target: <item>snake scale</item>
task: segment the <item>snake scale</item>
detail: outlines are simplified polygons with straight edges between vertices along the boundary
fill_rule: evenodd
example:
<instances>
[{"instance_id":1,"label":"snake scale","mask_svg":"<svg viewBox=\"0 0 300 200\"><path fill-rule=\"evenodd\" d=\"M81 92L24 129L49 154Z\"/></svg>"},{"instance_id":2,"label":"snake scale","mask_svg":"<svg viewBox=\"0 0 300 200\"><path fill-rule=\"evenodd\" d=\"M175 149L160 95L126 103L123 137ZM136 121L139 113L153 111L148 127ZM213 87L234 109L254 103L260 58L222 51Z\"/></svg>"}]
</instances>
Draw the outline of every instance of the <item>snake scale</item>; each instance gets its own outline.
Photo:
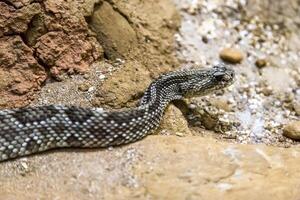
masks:
<instances>
[{"instance_id":1,"label":"snake scale","mask_svg":"<svg viewBox=\"0 0 300 200\"><path fill-rule=\"evenodd\" d=\"M216 90L221 89L231 84L234 79L234 71L223 64L220 64L208 69L194 69L177 71L171 72L161 76L151 84L145 92L137 107L118 111L107 111L97 108L86 108L71 106L52 105L46 106L0 110L0 162L11 159L29 155L51 149L63 147L72 147L87 148L117 146L134 142L144 137L156 129L159 125L166 107L171 101L191 96L203 95Z\"/></svg>"}]
</instances>

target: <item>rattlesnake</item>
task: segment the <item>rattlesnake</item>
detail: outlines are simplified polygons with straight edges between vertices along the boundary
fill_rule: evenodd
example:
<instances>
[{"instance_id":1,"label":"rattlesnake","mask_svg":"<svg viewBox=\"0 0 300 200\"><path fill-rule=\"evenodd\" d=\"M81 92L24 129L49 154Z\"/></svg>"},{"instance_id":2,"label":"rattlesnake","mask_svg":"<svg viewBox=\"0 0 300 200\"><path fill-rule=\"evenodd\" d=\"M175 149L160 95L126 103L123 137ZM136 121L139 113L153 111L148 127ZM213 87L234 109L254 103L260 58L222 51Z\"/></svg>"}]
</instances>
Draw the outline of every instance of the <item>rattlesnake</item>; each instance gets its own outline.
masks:
<instances>
[{"instance_id":1,"label":"rattlesnake","mask_svg":"<svg viewBox=\"0 0 300 200\"><path fill-rule=\"evenodd\" d=\"M234 71L221 64L208 69L194 69L171 72L161 76L156 80L150 84L144 95L140 101L138 107L130 109L117 111L107 111L97 108L86 108L71 106L54 105L1 110L0 113L0 162L6 160L61 147L79 147L87 148L116 146L133 142L138 140L144 137L156 129L159 125L166 107L172 100L181 99L185 97L208 94L206 93L224 88L232 83L234 79Z\"/></svg>"}]
</instances>

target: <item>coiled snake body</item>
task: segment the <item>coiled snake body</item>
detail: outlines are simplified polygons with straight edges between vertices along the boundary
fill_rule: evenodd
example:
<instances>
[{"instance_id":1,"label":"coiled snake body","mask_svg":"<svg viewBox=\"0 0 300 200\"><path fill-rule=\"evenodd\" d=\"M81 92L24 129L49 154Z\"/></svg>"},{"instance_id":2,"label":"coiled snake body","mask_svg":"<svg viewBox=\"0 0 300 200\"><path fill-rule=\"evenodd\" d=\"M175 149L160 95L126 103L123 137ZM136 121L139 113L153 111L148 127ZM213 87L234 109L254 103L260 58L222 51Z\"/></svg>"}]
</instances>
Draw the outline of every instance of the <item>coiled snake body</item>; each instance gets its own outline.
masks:
<instances>
[{"instance_id":1,"label":"coiled snake body","mask_svg":"<svg viewBox=\"0 0 300 200\"><path fill-rule=\"evenodd\" d=\"M125 144L136 141L144 137L158 127L164 111L169 102L176 99L181 99L188 96L201 95L223 88L229 85L233 82L234 72L223 65L219 65L209 69L190 70L171 72L160 77L149 86L140 102L138 107L132 109L117 111L105 111L95 108L84 108L72 106L55 106L55 105L36 107L29 107L0 111L0 162L6 160L47 150L62 147L82 147L86 148L115 146Z\"/></svg>"}]
</instances>

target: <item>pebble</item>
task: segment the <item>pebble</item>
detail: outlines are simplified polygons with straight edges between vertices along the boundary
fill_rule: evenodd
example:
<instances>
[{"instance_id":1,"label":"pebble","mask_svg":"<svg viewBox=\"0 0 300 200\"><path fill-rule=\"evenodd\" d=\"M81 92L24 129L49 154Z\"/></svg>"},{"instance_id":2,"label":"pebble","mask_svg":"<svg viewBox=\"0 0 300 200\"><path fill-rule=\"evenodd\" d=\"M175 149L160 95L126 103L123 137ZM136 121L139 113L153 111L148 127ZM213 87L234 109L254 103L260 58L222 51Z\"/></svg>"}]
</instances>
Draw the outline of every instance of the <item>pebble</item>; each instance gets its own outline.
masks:
<instances>
[{"instance_id":1,"label":"pebble","mask_svg":"<svg viewBox=\"0 0 300 200\"><path fill-rule=\"evenodd\" d=\"M289 138L297 140L300 140L300 120L298 121L294 121L287 124L283 127L283 135Z\"/></svg>"},{"instance_id":2,"label":"pebble","mask_svg":"<svg viewBox=\"0 0 300 200\"><path fill-rule=\"evenodd\" d=\"M218 118L215 116L206 115L206 116L201 119L201 122L204 127L208 130L214 130L214 129L216 126L218 122Z\"/></svg>"},{"instance_id":3,"label":"pebble","mask_svg":"<svg viewBox=\"0 0 300 200\"><path fill-rule=\"evenodd\" d=\"M181 137L185 136L184 135L184 134L180 132L176 132L175 135Z\"/></svg>"},{"instance_id":4,"label":"pebble","mask_svg":"<svg viewBox=\"0 0 300 200\"><path fill-rule=\"evenodd\" d=\"M300 102L295 101L294 103L293 101L293 107L297 115L300 116Z\"/></svg>"},{"instance_id":5,"label":"pebble","mask_svg":"<svg viewBox=\"0 0 300 200\"><path fill-rule=\"evenodd\" d=\"M273 92L272 88L268 86L269 87L265 86L267 87L263 87L261 91L263 95L264 94L265 96L269 96L272 95Z\"/></svg>"},{"instance_id":6,"label":"pebble","mask_svg":"<svg viewBox=\"0 0 300 200\"><path fill-rule=\"evenodd\" d=\"M207 44L208 42L209 41L207 36L202 36L202 39L203 43Z\"/></svg>"},{"instance_id":7,"label":"pebble","mask_svg":"<svg viewBox=\"0 0 300 200\"><path fill-rule=\"evenodd\" d=\"M90 86L89 85L88 83L83 83L79 85L78 88L80 91L84 92L88 91Z\"/></svg>"},{"instance_id":8,"label":"pebble","mask_svg":"<svg viewBox=\"0 0 300 200\"><path fill-rule=\"evenodd\" d=\"M233 48L227 48L223 49L220 53L220 58L225 61L235 64L235 63L239 63L243 60L243 56L241 51L237 49Z\"/></svg>"},{"instance_id":9,"label":"pebble","mask_svg":"<svg viewBox=\"0 0 300 200\"><path fill-rule=\"evenodd\" d=\"M267 60L265 59L257 59L255 63L255 64L258 68L262 68L266 66L267 64Z\"/></svg>"},{"instance_id":10,"label":"pebble","mask_svg":"<svg viewBox=\"0 0 300 200\"><path fill-rule=\"evenodd\" d=\"M105 79L106 76L102 74L98 77L102 80Z\"/></svg>"},{"instance_id":11,"label":"pebble","mask_svg":"<svg viewBox=\"0 0 300 200\"><path fill-rule=\"evenodd\" d=\"M228 112L232 111L232 108L228 101L225 99L215 98L217 99L212 99L210 103L219 109L221 109L227 112Z\"/></svg>"},{"instance_id":12,"label":"pebble","mask_svg":"<svg viewBox=\"0 0 300 200\"><path fill-rule=\"evenodd\" d=\"M83 75L84 80L85 79L89 79L90 77L90 75L86 73Z\"/></svg>"}]
</instances>

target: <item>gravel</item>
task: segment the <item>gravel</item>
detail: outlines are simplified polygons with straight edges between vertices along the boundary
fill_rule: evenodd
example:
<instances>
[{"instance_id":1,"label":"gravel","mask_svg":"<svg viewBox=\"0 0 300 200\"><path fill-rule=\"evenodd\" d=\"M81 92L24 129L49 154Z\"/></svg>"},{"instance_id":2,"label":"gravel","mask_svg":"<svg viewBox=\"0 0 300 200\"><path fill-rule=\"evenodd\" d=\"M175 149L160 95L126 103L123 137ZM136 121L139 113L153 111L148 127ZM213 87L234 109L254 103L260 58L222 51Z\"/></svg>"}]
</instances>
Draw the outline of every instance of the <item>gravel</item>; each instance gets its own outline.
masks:
<instances>
[{"instance_id":1,"label":"gravel","mask_svg":"<svg viewBox=\"0 0 300 200\"><path fill-rule=\"evenodd\" d=\"M296 51L293 44L293 49L289 48L291 42L286 31L277 24L266 23L268 19L261 19L257 16L250 19L245 13L246 9L251 9L252 4L247 4L247 0L193 1L177 0L177 5L181 11L183 21L179 32L176 36L177 44L177 53L181 60L183 65L197 65L201 67L214 64L222 61L218 56L223 53L225 49L240 49L234 53L241 55L241 51L245 55L244 59L235 60L235 64L231 66L235 70L237 75L235 84L224 92L223 97L227 99L232 111L222 111L217 104L212 103L212 99L219 98L221 94L215 94L208 96L194 99L190 102L194 108L189 118L192 127L209 128L221 134L214 134L218 137L234 139L237 143L259 143L287 147L300 144L296 141L283 136L283 127L291 122L299 119L297 103L300 99L300 71L297 66L300 56L300 47ZM202 119L207 116L211 119L208 124Z\"/></svg>"}]
</instances>

